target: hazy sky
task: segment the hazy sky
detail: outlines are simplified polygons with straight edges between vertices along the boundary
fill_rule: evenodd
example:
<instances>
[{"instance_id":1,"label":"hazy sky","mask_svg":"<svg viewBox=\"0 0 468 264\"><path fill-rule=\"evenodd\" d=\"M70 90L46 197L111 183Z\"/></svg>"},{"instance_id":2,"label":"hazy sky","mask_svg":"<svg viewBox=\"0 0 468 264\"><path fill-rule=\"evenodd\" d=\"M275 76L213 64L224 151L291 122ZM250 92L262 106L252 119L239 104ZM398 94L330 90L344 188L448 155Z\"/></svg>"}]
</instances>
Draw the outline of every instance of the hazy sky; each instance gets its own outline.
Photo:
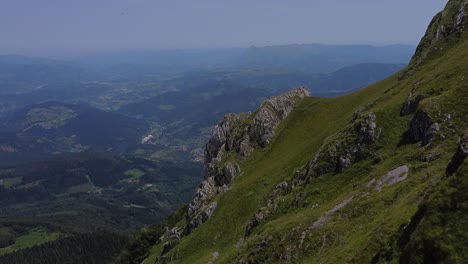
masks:
<instances>
[{"instance_id":1,"label":"hazy sky","mask_svg":"<svg viewBox=\"0 0 468 264\"><path fill-rule=\"evenodd\" d=\"M82 54L91 52L150 49L240 47L298 43L362 44L388 44L399 43L416 44L424 33L432 17L443 8L448 0L0 0L0 53L12 53L34 55L45 55Z\"/></svg>"}]
</instances>

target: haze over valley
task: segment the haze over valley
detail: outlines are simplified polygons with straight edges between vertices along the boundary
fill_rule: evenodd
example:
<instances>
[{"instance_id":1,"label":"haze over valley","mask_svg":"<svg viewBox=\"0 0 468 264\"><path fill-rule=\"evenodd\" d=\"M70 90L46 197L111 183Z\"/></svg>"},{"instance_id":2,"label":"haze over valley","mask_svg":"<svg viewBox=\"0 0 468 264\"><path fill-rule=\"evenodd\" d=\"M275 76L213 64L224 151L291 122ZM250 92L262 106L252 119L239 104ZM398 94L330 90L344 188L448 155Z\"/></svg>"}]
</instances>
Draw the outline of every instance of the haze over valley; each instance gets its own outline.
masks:
<instances>
[{"instance_id":1,"label":"haze over valley","mask_svg":"<svg viewBox=\"0 0 468 264\"><path fill-rule=\"evenodd\" d=\"M323 263L463 263L468 255L465 245L468 238L466 202L467 151L466 54L467 0L376 2L368 0L352 2L292 0L289 4L279 1L147 1L55 1L8 0L0 5L0 140L0 264L11 263Z\"/></svg>"}]
</instances>

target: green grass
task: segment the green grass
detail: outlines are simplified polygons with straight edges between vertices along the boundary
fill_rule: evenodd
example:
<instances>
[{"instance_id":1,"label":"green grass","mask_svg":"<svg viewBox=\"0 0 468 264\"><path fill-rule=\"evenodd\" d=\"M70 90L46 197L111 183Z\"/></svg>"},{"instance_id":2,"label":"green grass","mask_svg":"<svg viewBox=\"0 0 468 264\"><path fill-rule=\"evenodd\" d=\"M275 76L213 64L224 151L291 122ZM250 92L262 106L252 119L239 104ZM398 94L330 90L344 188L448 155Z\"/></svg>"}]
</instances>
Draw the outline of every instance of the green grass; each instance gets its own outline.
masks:
<instances>
[{"instance_id":1,"label":"green grass","mask_svg":"<svg viewBox=\"0 0 468 264\"><path fill-rule=\"evenodd\" d=\"M358 93L351 95L353 101L343 97L335 99L307 98L294 112L283 125L279 134L271 147L257 151L243 166L243 175L234 182L232 190L220 197L217 209L212 219L183 240L178 247L180 252L191 254L188 258L184 257L183 262L188 263L199 259L208 261L215 250L219 251L221 255L220 261L227 260L226 254L232 252L232 246L244 235L245 225L256 210L266 204L264 198L268 195L277 183L291 176L295 169L300 168L311 158L313 154L321 145L325 138L339 131L351 118L354 111L365 102L365 98ZM378 89L368 91L372 94L379 94ZM326 120L335 120L335 122L323 122Z\"/></svg>"},{"instance_id":2,"label":"green grass","mask_svg":"<svg viewBox=\"0 0 468 264\"><path fill-rule=\"evenodd\" d=\"M68 189L66 193L68 194L79 193L88 192L93 190L94 189L94 185L90 182L82 184L73 186Z\"/></svg>"},{"instance_id":3,"label":"green grass","mask_svg":"<svg viewBox=\"0 0 468 264\"><path fill-rule=\"evenodd\" d=\"M0 248L0 255L1 255L13 252L21 249L28 248L45 243L49 241L51 241L55 240L60 237L60 233L50 233L43 230L35 230L25 235L17 237L15 242L14 244L4 248Z\"/></svg>"},{"instance_id":4,"label":"green grass","mask_svg":"<svg viewBox=\"0 0 468 264\"><path fill-rule=\"evenodd\" d=\"M295 263L370 263L377 253L387 250L395 256L389 260L395 262L400 250L394 247L395 239L410 222L424 198L430 196L436 186L446 181L445 169L457 147L459 137L468 122L468 88L465 78L468 74L468 61L463 59L468 57L468 41L464 41L444 52L443 57L434 57L414 70L408 77L398 80L398 74L379 83L345 96L331 99L307 98L296 108L278 130L272 144L268 148L256 150L249 159L241 164L243 173L234 180L230 191L216 197L218 206L213 215L208 221L183 239L171 252L175 257L173 263L207 263L216 250L221 255L215 263L234 263L240 260L248 260L254 263L282 262L288 257ZM353 165L340 174L329 174L313 179L306 185L297 184L291 193L281 198L278 204L278 210L262 223L239 246L238 241L244 237L246 224L258 209L266 206L267 200L275 186L282 181L294 182L293 175L296 170L301 170L319 149L327 138L334 135L344 128L356 110L364 106L377 115L377 127L382 131L377 143L379 161L365 160ZM437 136L430 145L422 148L415 144L402 144L402 139L412 116L400 117L400 109L408 94L418 82L417 92L431 97L421 103L421 108L428 112L440 126L444 139ZM365 186L371 179L378 179L394 168L407 164L410 168L408 179L392 186L384 186L380 192ZM330 217L327 223L307 233L303 243L299 245L303 232L329 210L349 197L354 197L353 201ZM161 253L163 244L157 244L151 251L147 263L153 263ZM456 239L446 239L451 242L445 245L459 246ZM296 206L291 203L298 197L304 197ZM261 240L269 241L265 247L258 246ZM451 119L447 122L446 114L451 114ZM311 204L320 204L312 209Z\"/></svg>"},{"instance_id":5,"label":"green grass","mask_svg":"<svg viewBox=\"0 0 468 264\"><path fill-rule=\"evenodd\" d=\"M131 169L133 170L129 170L124 173L125 175L130 176L133 178L139 178L145 174L144 172L138 169Z\"/></svg>"}]
</instances>

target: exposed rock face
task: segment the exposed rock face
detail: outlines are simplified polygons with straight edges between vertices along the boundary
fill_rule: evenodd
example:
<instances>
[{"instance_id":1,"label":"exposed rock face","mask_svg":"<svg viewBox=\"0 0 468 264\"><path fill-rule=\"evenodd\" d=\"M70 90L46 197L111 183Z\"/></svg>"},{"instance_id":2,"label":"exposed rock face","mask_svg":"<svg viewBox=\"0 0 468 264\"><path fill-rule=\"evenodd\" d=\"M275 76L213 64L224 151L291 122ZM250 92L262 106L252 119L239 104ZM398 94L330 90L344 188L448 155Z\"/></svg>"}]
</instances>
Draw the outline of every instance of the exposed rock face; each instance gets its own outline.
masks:
<instances>
[{"instance_id":1,"label":"exposed rock face","mask_svg":"<svg viewBox=\"0 0 468 264\"><path fill-rule=\"evenodd\" d=\"M168 240L163 246L163 250L162 254L164 254L168 252L178 243L181 238L180 230L176 227L175 227L173 228L172 228L169 235Z\"/></svg>"},{"instance_id":2,"label":"exposed rock face","mask_svg":"<svg viewBox=\"0 0 468 264\"><path fill-rule=\"evenodd\" d=\"M265 147L270 144L270 142L274 134L276 128L291 112L295 105L305 97L310 95L305 88L301 87L278 96L268 99L256 113L251 126L249 126L248 133L249 137L261 147Z\"/></svg>"},{"instance_id":3,"label":"exposed rock face","mask_svg":"<svg viewBox=\"0 0 468 264\"><path fill-rule=\"evenodd\" d=\"M189 204L186 217L187 225L185 232L187 234L204 222L208 220L216 207L213 203L209 204L209 201L214 194L224 192L228 190L228 185L235 177L241 173L240 167L232 156L248 157L255 148L268 146L275 134L276 129L302 99L310 95L305 88L301 87L268 99L262 105L255 113L227 114L224 118L214 129L211 137L205 148L205 178L197 190Z\"/></svg>"},{"instance_id":4,"label":"exposed rock face","mask_svg":"<svg viewBox=\"0 0 468 264\"><path fill-rule=\"evenodd\" d=\"M245 236L245 237L249 236L252 230L268 217L270 213L269 208L265 207L261 207L263 208L258 209L256 213L254 215L249 221L246 225Z\"/></svg>"},{"instance_id":5,"label":"exposed rock face","mask_svg":"<svg viewBox=\"0 0 468 264\"><path fill-rule=\"evenodd\" d=\"M403 166L398 167L390 171L385 175L379 179L378 179L376 183L375 190L380 191L381 191L383 186L391 186L402 181L406 180L408 176L409 167L407 165L403 165ZM374 182L370 183L368 183L367 187L370 187Z\"/></svg>"},{"instance_id":6,"label":"exposed rock face","mask_svg":"<svg viewBox=\"0 0 468 264\"><path fill-rule=\"evenodd\" d=\"M364 113L357 111L352 120L345 129L332 137L327 139L320 149L306 168L306 172L299 178L304 179L309 176L316 177L327 173L334 172L338 173L342 171L350 165L355 162L375 155L375 144L381 131L377 129L376 116L371 112Z\"/></svg>"},{"instance_id":7,"label":"exposed rock face","mask_svg":"<svg viewBox=\"0 0 468 264\"><path fill-rule=\"evenodd\" d=\"M454 33L463 29L465 25L465 21L467 17L467 15L465 11L465 7L468 3L468 0L463 0L460 5L458 11L454 17L453 24L449 31L449 33Z\"/></svg>"},{"instance_id":8,"label":"exposed rock face","mask_svg":"<svg viewBox=\"0 0 468 264\"><path fill-rule=\"evenodd\" d=\"M408 136L410 141L417 142L421 142L422 147L429 144L440 129L439 124L433 121L433 120L429 114L421 110L417 112L411 121L408 132Z\"/></svg>"},{"instance_id":9,"label":"exposed rock face","mask_svg":"<svg viewBox=\"0 0 468 264\"><path fill-rule=\"evenodd\" d=\"M240 173L240 168L238 164L234 162L227 162L223 169L223 173L219 174L215 177L215 181L218 186L221 186L229 184L234 178L234 177Z\"/></svg>"},{"instance_id":10,"label":"exposed rock face","mask_svg":"<svg viewBox=\"0 0 468 264\"><path fill-rule=\"evenodd\" d=\"M415 90L419 84L415 84L412 90L407 97L402 107L400 112L400 116L404 116L415 113L418 107L420 101L424 99L424 96L420 94L417 94Z\"/></svg>"},{"instance_id":11,"label":"exposed rock face","mask_svg":"<svg viewBox=\"0 0 468 264\"><path fill-rule=\"evenodd\" d=\"M468 157L468 128L461 137L459 145L457 151L452 158L452 159L448 166L446 171L448 175L454 174L463 163L466 157Z\"/></svg>"},{"instance_id":12,"label":"exposed rock face","mask_svg":"<svg viewBox=\"0 0 468 264\"><path fill-rule=\"evenodd\" d=\"M196 191L193 197L188 206L186 214L186 228L184 231L185 234L188 234L194 229L209 219L216 208L217 203L208 204L208 200L212 197L213 193L219 192L220 187L217 187L213 177L204 180Z\"/></svg>"},{"instance_id":13,"label":"exposed rock face","mask_svg":"<svg viewBox=\"0 0 468 264\"><path fill-rule=\"evenodd\" d=\"M468 3L468 0L450 0L446 9L435 16L431 22L428 29L425 34L416 50L415 54L410 62L411 68L416 67L422 63L428 55L436 49L436 45L445 39L454 36L456 36L466 28L467 21L467 15L465 11L465 8Z\"/></svg>"}]
</instances>

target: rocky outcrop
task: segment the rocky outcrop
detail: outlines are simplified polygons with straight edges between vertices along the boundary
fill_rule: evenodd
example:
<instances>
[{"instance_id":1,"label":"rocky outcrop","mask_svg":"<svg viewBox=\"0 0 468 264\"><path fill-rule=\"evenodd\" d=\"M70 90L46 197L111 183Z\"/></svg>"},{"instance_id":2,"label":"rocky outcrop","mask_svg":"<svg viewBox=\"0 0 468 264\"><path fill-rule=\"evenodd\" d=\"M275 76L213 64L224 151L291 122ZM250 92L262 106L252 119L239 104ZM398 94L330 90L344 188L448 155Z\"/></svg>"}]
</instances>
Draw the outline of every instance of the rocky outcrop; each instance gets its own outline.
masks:
<instances>
[{"instance_id":1,"label":"rocky outcrop","mask_svg":"<svg viewBox=\"0 0 468 264\"><path fill-rule=\"evenodd\" d=\"M272 191L268 200L267 206L259 209L257 211L251 219L247 222L245 230L245 237L249 236L252 230L256 227L262 222L266 220L269 215L277 210L278 198L283 197L289 193L293 189L288 182L284 181L278 184L277 184L273 191Z\"/></svg>"},{"instance_id":2,"label":"rocky outcrop","mask_svg":"<svg viewBox=\"0 0 468 264\"><path fill-rule=\"evenodd\" d=\"M279 96L273 97L267 100L256 113L252 123L249 127L247 133L251 140L252 140L261 147L265 147L270 144L272 138L273 138L276 127L290 114L295 105L305 97L310 95L305 88L301 87L283 94Z\"/></svg>"},{"instance_id":3,"label":"rocky outcrop","mask_svg":"<svg viewBox=\"0 0 468 264\"><path fill-rule=\"evenodd\" d=\"M311 161L307 167L305 173L299 176L302 181L309 176L316 177L324 174L333 172L338 173L342 171L353 163L375 155L376 148L375 144L381 131L377 128L376 117L372 112L363 113L359 111L355 113L353 118L346 128L335 135L327 139Z\"/></svg>"},{"instance_id":4,"label":"rocky outcrop","mask_svg":"<svg viewBox=\"0 0 468 264\"><path fill-rule=\"evenodd\" d=\"M235 162L227 162L225 166L224 165L222 174L218 174L215 178L216 185L219 186L223 186L228 184L233 180L235 176L239 174L241 170L240 169L239 165Z\"/></svg>"},{"instance_id":5,"label":"rocky outcrop","mask_svg":"<svg viewBox=\"0 0 468 264\"><path fill-rule=\"evenodd\" d=\"M381 191L384 186L391 186L396 184L407 179L408 177L409 168L406 164L402 166L398 167L390 171L379 179L377 180L374 179L367 183L366 187L370 188L375 185L374 189L378 191Z\"/></svg>"},{"instance_id":6,"label":"rocky outcrop","mask_svg":"<svg viewBox=\"0 0 468 264\"><path fill-rule=\"evenodd\" d=\"M456 152L452 158L451 162L449 164L446 169L447 175L451 175L457 171L458 169L463 163L466 157L468 157L468 128L461 137L459 145Z\"/></svg>"},{"instance_id":7,"label":"rocky outcrop","mask_svg":"<svg viewBox=\"0 0 468 264\"><path fill-rule=\"evenodd\" d=\"M414 55L410 63L410 70L421 64L429 55L429 54L438 50L437 46L446 39L453 37L459 37L466 27L467 22L466 5L468 4L468 0L450 0L444 10L435 16L431 22Z\"/></svg>"},{"instance_id":8,"label":"rocky outcrop","mask_svg":"<svg viewBox=\"0 0 468 264\"><path fill-rule=\"evenodd\" d=\"M164 254L168 252L178 243L181 238L180 229L176 227L175 227L170 230L169 236L166 243L163 245L163 249L162 254Z\"/></svg>"},{"instance_id":9,"label":"rocky outcrop","mask_svg":"<svg viewBox=\"0 0 468 264\"><path fill-rule=\"evenodd\" d=\"M302 99L310 95L305 88L301 87L268 99L262 105L255 113L227 114L221 122L214 128L210 139L206 145L205 150L205 178L197 190L188 206L186 218L187 223L186 234L190 232L209 219L216 206L209 202L212 198L214 194L225 192L229 189L228 185L235 177L241 173L240 166L236 160L248 157L255 148L262 148L268 146L275 134L276 129Z\"/></svg>"},{"instance_id":10,"label":"rocky outcrop","mask_svg":"<svg viewBox=\"0 0 468 264\"><path fill-rule=\"evenodd\" d=\"M428 113L422 110L419 110L412 119L409 126L409 130L407 132L407 137L410 142L420 142L421 146L425 146L429 144L433 139L436 134L440 131L440 127L438 123L436 123Z\"/></svg>"},{"instance_id":11,"label":"rocky outcrop","mask_svg":"<svg viewBox=\"0 0 468 264\"><path fill-rule=\"evenodd\" d=\"M415 84L412 90L408 95L402 107L400 112L400 116L405 116L410 114L414 114L416 111L420 102L424 99L424 96L416 92L416 87L417 89L418 84Z\"/></svg>"},{"instance_id":12,"label":"rocky outcrop","mask_svg":"<svg viewBox=\"0 0 468 264\"><path fill-rule=\"evenodd\" d=\"M452 22L452 26L449 28L447 30L449 34L452 34L459 31L463 30L465 26L465 21L467 18L467 14L465 10L468 3L468 0L462 0L458 8L457 12L453 18Z\"/></svg>"},{"instance_id":13,"label":"rocky outcrop","mask_svg":"<svg viewBox=\"0 0 468 264\"><path fill-rule=\"evenodd\" d=\"M269 214L268 208L260 208L255 214L249 221L246 226L245 235L246 237L250 235L251 231L263 221Z\"/></svg>"}]
</instances>

